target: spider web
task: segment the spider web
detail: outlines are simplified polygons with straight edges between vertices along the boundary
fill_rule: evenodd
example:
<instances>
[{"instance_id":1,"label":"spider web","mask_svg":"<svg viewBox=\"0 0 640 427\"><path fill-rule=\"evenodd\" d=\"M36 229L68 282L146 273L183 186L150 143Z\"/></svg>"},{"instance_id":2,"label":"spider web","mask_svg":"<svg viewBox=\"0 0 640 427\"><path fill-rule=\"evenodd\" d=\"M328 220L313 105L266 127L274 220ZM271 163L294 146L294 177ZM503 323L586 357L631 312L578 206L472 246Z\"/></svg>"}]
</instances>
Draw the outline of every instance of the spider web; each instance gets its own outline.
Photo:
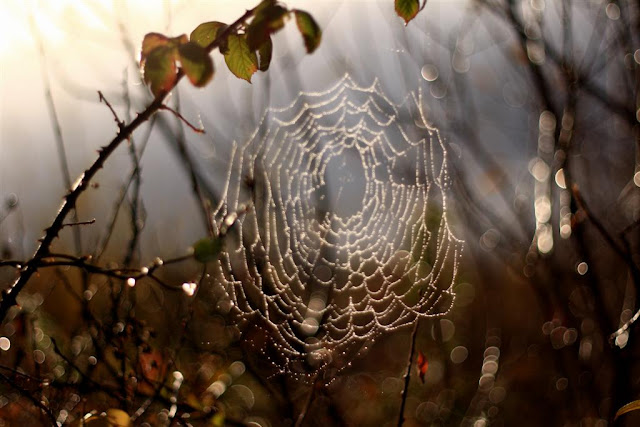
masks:
<instances>
[{"instance_id":1,"label":"spider web","mask_svg":"<svg viewBox=\"0 0 640 427\"><path fill-rule=\"evenodd\" d=\"M333 87L321 92L302 92L289 106L268 109L253 134L243 143L234 143L221 200L214 217L231 225L240 211L247 212L227 233L226 250L215 264L214 278L222 284L253 346L281 372L308 377L321 370L328 379L348 366L354 357L365 352L379 335L413 323L417 318L443 315L451 308L454 297L452 289L463 244L449 230L445 192L449 184L445 145L436 129L428 125L422 109L422 92L408 95L400 105L393 104L381 90L377 80L369 87L360 87L346 74Z\"/></svg>"}]
</instances>

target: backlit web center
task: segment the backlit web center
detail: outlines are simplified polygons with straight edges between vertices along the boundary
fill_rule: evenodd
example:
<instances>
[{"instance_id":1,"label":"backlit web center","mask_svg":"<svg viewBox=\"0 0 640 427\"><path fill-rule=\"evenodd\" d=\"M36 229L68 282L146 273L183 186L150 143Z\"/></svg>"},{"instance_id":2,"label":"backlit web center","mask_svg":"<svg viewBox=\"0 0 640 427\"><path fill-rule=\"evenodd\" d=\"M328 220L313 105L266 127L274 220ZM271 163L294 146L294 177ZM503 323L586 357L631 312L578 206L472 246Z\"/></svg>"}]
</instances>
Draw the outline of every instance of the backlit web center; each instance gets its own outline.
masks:
<instances>
[{"instance_id":1,"label":"backlit web center","mask_svg":"<svg viewBox=\"0 0 640 427\"><path fill-rule=\"evenodd\" d=\"M449 310L453 301L452 287L462 245L448 229L446 195L448 180L445 146L436 129L425 125L421 92L409 96L399 106L389 101L376 82L366 88L358 86L346 75L336 84L324 92L302 93L288 107L268 109L254 133L246 141L234 144L222 201L216 212L216 219L249 206L247 214L230 231L225 250L215 267L215 279L222 283L250 341L280 372L309 377L319 371L330 379L382 334L412 323L418 317L440 316Z\"/></svg>"}]
</instances>

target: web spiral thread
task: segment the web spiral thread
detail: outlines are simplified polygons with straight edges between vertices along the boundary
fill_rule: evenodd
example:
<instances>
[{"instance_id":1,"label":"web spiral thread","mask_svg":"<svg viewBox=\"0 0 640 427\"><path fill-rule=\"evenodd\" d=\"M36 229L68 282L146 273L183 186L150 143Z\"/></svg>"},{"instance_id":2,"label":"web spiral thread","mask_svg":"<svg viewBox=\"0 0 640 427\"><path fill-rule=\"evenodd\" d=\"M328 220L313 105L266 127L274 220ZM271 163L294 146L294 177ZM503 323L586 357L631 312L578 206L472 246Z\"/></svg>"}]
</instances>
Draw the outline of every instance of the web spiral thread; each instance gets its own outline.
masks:
<instances>
[{"instance_id":1,"label":"web spiral thread","mask_svg":"<svg viewBox=\"0 0 640 427\"><path fill-rule=\"evenodd\" d=\"M245 329L253 332L252 344L281 372L308 377L321 370L328 379L349 365L353 357L366 351L379 335L413 323L419 317L443 316L454 303L453 287L463 243L452 234L447 219L446 193L449 185L445 145L436 128L429 126L422 108L422 93L411 94L398 106L385 96L376 80L369 87L360 87L347 75L326 91L302 93L286 107L268 109L253 134L245 141L233 145L225 187L214 216L219 220L247 209L246 215L232 226L226 239L226 250L216 262L214 276L223 286Z\"/></svg>"}]
</instances>

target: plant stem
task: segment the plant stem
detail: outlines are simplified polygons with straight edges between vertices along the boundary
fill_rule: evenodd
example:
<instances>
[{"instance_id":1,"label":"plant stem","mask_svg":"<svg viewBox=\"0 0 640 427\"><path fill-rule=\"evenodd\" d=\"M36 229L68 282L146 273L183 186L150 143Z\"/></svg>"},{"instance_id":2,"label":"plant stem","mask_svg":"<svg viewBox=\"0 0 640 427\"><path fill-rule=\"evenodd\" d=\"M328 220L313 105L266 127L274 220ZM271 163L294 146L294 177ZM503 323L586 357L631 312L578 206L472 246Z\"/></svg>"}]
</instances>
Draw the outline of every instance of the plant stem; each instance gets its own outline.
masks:
<instances>
[{"instance_id":1,"label":"plant stem","mask_svg":"<svg viewBox=\"0 0 640 427\"><path fill-rule=\"evenodd\" d=\"M413 361L413 356L414 354L418 328L420 319L416 318L414 322L414 325L411 336L411 342L409 354L405 373L404 378L404 385L401 397L402 397L397 427L402 427L404 422L404 414L408 393L408 389L410 381L411 373L411 368Z\"/></svg>"}]
</instances>

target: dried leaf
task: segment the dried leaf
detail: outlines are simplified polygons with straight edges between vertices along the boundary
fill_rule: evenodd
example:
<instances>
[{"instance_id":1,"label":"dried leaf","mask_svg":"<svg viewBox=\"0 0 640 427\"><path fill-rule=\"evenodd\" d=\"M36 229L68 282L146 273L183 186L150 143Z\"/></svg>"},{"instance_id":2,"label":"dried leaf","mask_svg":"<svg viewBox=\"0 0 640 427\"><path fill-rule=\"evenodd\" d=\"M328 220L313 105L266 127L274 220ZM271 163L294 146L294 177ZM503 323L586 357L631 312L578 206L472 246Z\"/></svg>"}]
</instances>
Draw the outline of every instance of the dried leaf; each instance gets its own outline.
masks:
<instances>
[{"instance_id":1,"label":"dried leaf","mask_svg":"<svg viewBox=\"0 0 640 427\"><path fill-rule=\"evenodd\" d=\"M155 385L164 378L167 370L168 362L161 351L157 349L147 349L149 350L144 350L139 353L137 370L141 373L142 380L137 383L137 393L144 395L153 395L155 392Z\"/></svg>"}]
</instances>

